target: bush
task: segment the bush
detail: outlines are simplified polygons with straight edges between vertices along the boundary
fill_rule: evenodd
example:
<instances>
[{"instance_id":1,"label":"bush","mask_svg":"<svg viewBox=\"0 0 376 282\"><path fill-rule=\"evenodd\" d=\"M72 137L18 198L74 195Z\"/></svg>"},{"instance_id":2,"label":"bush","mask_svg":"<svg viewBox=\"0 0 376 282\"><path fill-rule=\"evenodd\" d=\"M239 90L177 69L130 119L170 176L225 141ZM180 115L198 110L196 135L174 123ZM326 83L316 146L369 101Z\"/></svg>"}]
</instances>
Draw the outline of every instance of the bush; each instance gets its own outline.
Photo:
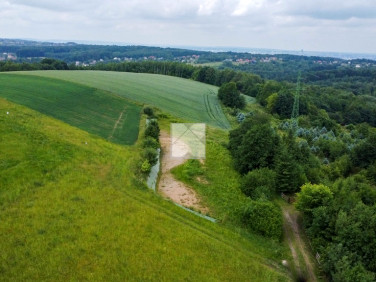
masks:
<instances>
[{"instance_id":1,"label":"bush","mask_svg":"<svg viewBox=\"0 0 376 282\"><path fill-rule=\"evenodd\" d=\"M146 160L142 163L141 167L141 171L144 173L146 173L150 172L152 166L151 165L148 160Z\"/></svg>"},{"instance_id":2,"label":"bush","mask_svg":"<svg viewBox=\"0 0 376 282\"><path fill-rule=\"evenodd\" d=\"M147 116L152 117L154 116L154 112L152 108L149 107L145 107L143 110L144 114L149 115Z\"/></svg>"},{"instance_id":3,"label":"bush","mask_svg":"<svg viewBox=\"0 0 376 282\"><path fill-rule=\"evenodd\" d=\"M157 162L157 151L155 149L151 148L146 148L142 153L142 157L145 159L149 162L151 166L155 165Z\"/></svg>"},{"instance_id":4,"label":"bush","mask_svg":"<svg viewBox=\"0 0 376 282\"><path fill-rule=\"evenodd\" d=\"M250 197L255 200L261 199L266 199L270 200L275 192L275 172L267 168L256 169L251 171L242 179L241 188L242 192L246 195Z\"/></svg>"},{"instance_id":5,"label":"bush","mask_svg":"<svg viewBox=\"0 0 376 282\"><path fill-rule=\"evenodd\" d=\"M283 226L282 214L280 208L270 202L266 202L252 201L245 209L243 213L243 221L245 225L257 233L264 236L279 239L282 237L282 224Z\"/></svg>"},{"instance_id":6,"label":"bush","mask_svg":"<svg viewBox=\"0 0 376 282\"><path fill-rule=\"evenodd\" d=\"M149 136L147 137L143 140L142 147L145 148L152 148L156 149L159 148L159 141L156 139L152 137Z\"/></svg>"},{"instance_id":7,"label":"bush","mask_svg":"<svg viewBox=\"0 0 376 282\"><path fill-rule=\"evenodd\" d=\"M151 137L157 140L159 139L159 136L160 130L159 126L157 122L153 120L151 120L148 125L144 133L145 137Z\"/></svg>"}]
</instances>

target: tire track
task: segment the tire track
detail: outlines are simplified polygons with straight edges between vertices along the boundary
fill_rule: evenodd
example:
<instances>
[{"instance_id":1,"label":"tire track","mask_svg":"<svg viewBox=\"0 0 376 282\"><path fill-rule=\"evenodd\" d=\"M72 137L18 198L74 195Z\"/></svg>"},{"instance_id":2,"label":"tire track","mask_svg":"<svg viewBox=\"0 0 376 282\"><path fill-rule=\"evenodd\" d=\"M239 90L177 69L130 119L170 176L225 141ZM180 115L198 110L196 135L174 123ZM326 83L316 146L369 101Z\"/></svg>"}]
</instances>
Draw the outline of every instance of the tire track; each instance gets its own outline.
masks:
<instances>
[{"instance_id":1,"label":"tire track","mask_svg":"<svg viewBox=\"0 0 376 282\"><path fill-rule=\"evenodd\" d=\"M108 140L111 140L112 139L115 132L119 124L122 119L123 115L126 110L127 106L125 106L123 110L120 114L117 120L114 125L113 129L109 137L108 136ZM127 116L126 114L125 119Z\"/></svg>"}]
</instances>

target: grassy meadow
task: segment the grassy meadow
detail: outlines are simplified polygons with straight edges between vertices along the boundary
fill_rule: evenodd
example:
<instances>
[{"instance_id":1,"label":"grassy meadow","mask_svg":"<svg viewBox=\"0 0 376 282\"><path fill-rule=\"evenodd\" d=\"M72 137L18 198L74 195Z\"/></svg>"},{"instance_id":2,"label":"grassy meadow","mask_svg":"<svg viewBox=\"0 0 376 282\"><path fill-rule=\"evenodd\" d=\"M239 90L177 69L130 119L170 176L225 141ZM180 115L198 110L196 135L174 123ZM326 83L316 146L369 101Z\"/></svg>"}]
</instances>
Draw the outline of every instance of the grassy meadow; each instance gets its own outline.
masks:
<instances>
[{"instance_id":1,"label":"grassy meadow","mask_svg":"<svg viewBox=\"0 0 376 282\"><path fill-rule=\"evenodd\" d=\"M18 72L21 74L31 75L54 78L86 85L110 92L137 102L152 105L175 116L195 122L201 122L218 128L229 129L230 125L222 110L217 98L217 87L210 85L190 80L174 77L154 74L134 73L99 71L34 71L30 72Z\"/></svg>"},{"instance_id":2,"label":"grassy meadow","mask_svg":"<svg viewBox=\"0 0 376 282\"><path fill-rule=\"evenodd\" d=\"M13 281L41 280L50 281L76 281L80 280L109 281L289 281L290 277L279 266L280 254L275 252L274 246L259 241L261 237L251 238L188 213L146 189L135 172L139 161L138 143L132 147L113 144L77 128L34 111L0 98L0 281Z\"/></svg>"},{"instance_id":3,"label":"grassy meadow","mask_svg":"<svg viewBox=\"0 0 376 282\"><path fill-rule=\"evenodd\" d=\"M2 73L0 76L0 96L10 101L21 104L45 114L63 121L71 125L119 144L133 144L136 140L138 135L140 114L141 107L128 101L123 98L95 88L50 78L26 76L22 75L6 74Z\"/></svg>"}]
</instances>

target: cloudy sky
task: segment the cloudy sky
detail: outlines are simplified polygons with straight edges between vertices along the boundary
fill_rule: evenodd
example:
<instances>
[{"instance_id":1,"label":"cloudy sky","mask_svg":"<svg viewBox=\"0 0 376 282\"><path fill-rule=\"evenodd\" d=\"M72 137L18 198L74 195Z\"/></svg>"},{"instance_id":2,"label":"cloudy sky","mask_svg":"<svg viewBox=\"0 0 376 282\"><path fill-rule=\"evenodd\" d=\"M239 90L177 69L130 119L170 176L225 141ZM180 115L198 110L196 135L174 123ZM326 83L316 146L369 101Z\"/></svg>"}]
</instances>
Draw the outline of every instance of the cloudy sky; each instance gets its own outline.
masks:
<instances>
[{"instance_id":1,"label":"cloudy sky","mask_svg":"<svg viewBox=\"0 0 376 282\"><path fill-rule=\"evenodd\" d=\"M25 38L45 40L82 40L99 42L123 42L129 44L167 45L180 46L228 46L296 50L354 52L376 53L376 0L370 0L55 0L0 0L0 38Z\"/></svg>"}]
</instances>

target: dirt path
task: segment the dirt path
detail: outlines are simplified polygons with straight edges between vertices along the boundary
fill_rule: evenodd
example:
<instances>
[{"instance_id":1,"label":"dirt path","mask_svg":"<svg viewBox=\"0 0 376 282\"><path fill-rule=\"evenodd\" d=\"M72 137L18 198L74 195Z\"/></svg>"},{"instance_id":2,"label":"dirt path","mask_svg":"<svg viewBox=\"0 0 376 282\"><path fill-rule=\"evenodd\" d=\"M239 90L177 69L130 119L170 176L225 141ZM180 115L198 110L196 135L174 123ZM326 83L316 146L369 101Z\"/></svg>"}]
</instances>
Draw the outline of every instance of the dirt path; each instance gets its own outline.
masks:
<instances>
[{"instance_id":1,"label":"dirt path","mask_svg":"<svg viewBox=\"0 0 376 282\"><path fill-rule=\"evenodd\" d=\"M289 247L291 251L294 262L295 267L298 277L304 278L308 281L312 281L313 282L317 281L314 269L315 269L315 264L311 260L309 253L308 248L305 243L302 239L302 230L301 230L297 220L298 218L298 214L296 210L291 206L283 206L282 208L284 220L284 231ZM299 254L303 258L303 262L299 257Z\"/></svg>"},{"instance_id":2,"label":"dirt path","mask_svg":"<svg viewBox=\"0 0 376 282\"><path fill-rule=\"evenodd\" d=\"M195 191L183 183L175 179L170 170L178 165L183 164L186 160L182 158L172 158L171 153L171 146L170 148L171 141L170 136L166 131L161 131L160 138L160 142L162 150L161 169L161 176L158 185L158 192L164 196L170 199L174 202L186 207L190 208L191 207L202 212L200 213L207 214L209 210L201 204L199 199Z\"/></svg>"}]
</instances>

